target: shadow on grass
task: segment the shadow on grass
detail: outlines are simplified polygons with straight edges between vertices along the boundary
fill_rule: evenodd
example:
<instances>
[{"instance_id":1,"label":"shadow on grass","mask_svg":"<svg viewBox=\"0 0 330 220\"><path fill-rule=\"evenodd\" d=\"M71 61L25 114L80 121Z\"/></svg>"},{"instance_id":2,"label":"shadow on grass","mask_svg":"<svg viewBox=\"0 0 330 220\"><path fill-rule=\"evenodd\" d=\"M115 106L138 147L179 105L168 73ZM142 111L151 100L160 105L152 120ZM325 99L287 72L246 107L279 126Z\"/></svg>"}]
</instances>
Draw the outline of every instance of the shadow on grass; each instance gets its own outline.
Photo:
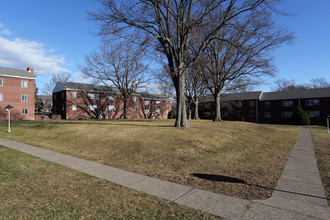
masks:
<instances>
[{"instance_id":1,"label":"shadow on grass","mask_svg":"<svg viewBox=\"0 0 330 220\"><path fill-rule=\"evenodd\" d=\"M281 192L285 193L298 195L303 196L316 198L321 199L329 200L329 199L325 197L307 194L303 193L295 192L284 190L268 187L262 186L258 184L252 184L248 183L244 180L232 177L224 176L220 175L208 174L196 173L192 173L191 175L198 178L212 181L219 182L235 183L248 185L248 186L261 188L263 189Z\"/></svg>"}]
</instances>

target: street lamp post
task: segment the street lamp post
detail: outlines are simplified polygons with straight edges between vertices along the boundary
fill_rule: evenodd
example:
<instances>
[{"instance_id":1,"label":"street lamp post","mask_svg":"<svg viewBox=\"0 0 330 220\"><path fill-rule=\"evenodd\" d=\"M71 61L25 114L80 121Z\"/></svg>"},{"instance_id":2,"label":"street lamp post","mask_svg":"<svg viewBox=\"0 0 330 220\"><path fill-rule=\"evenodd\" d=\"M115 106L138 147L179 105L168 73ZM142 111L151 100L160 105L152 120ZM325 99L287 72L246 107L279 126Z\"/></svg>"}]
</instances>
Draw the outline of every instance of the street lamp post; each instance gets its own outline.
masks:
<instances>
[{"instance_id":1,"label":"street lamp post","mask_svg":"<svg viewBox=\"0 0 330 220\"><path fill-rule=\"evenodd\" d=\"M15 107L12 107L14 106L8 105L4 108L8 109L6 110L8 113L8 132L11 132L10 125L10 109Z\"/></svg>"}]
</instances>

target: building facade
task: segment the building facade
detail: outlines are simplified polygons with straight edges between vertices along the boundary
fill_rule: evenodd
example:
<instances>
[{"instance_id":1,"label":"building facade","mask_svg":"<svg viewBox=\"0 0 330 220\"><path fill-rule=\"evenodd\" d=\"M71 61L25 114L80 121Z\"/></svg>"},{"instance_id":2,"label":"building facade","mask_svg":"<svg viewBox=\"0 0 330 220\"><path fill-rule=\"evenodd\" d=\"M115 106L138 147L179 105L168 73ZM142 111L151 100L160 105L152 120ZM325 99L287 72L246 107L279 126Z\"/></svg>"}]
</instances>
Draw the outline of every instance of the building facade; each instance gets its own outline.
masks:
<instances>
[{"instance_id":1,"label":"building facade","mask_svg":"<svg viewBox=\"0 0 330 220\"><path fill-rule=\"evenodd\" d=\"M311 120L311 124L316 125L326 125L327 115L330 115L330 88L324 88L320 89L310 89L275 92L251 92L241 93L221 94L221 116L223 120L239 121L243 121L259 123L284 124L293 124L294 111L300 106L303 110L308 112ZM212 96L206 96L199 106L199 114L200 118L211 119L213 116L215 107L214 105Z\"/></svg>"},{"instance_id":2,"label":"building facade","mask_svg":"<svg viewBox=\"0 0 330 220\"><path fill-rule=\"evenodd\" d=\"M34 120L35 116L35 77L33 73L33 68L29 67L25 70L16 69L0 67L0 120L8 120L8 114L5 108L8 105L15 107L11 109L11 119L16 120Z\"/></svg>"},{"instance_id":3,"label":"building facade","mask_svg":"<svg viewBox=\"0 0 330 220\"><path fill-rule=\"evenodd\" d=\"M53 113L60 115L62 119L116 119L124 117L124 102L121 98L121 94L114 88L109 88L105 86L101 86L97 85L67 82L59 82L55 87L53 91ZM129 119L167 119L171 109L171 101L166 97L158 94L138 93L134 93L128 98L127 114Z\"/></svg>"}]
</instances>

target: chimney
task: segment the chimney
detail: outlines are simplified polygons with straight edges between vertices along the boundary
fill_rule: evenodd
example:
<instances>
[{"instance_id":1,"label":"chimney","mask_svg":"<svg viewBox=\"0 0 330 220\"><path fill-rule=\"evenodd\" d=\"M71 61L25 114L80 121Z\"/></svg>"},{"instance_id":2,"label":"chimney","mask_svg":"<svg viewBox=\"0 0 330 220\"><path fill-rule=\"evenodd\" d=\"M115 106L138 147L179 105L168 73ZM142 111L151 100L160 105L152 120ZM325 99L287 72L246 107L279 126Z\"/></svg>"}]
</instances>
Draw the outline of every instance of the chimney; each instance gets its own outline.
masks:
<instances>
[{"instance_id":1,"label":"chimney","mask_svg":"<svg viewBox=\"0 0 330 220\"><path fill-rule=\"evenodd\" d=\"M32 75L34 71L32 67L28 67L27 70L27 72L32 73Z\"/></svg>"}]
</instances>

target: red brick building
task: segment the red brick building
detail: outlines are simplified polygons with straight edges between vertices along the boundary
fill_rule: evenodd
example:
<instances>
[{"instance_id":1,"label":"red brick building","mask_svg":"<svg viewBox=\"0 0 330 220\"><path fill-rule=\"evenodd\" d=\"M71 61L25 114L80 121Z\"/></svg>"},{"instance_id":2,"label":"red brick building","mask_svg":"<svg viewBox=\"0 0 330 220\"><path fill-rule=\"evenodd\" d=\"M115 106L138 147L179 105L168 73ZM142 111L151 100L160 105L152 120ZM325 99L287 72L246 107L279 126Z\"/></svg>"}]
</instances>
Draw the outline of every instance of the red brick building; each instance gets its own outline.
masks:
<instances>
[{"instance_id":1,"label":"red brick building","mask_svg":"<svg viewBox=\"0 0 330 220\"><path fill-rule=\"evenodd\" d=\"M221 94L221 116L223 120L239 121L243 121L259 123L286 124L293 124L293 117L295 109L299 106L304 110L307 111L311 119L311 124L316 125L326 125L327 115L330 115L330 88L324 88L320 89L309 89L289 91L273 92L251 92L241 93ZM206 96L199 106L199 114L200 118L211 119L213 116L215 107L213 101L213 96Z\"/></svg>"},{"instance_id":2,"label":"red brick building","mask_svg":"<svg viewBox=\"0 0 330 220\"><path fill-rule=\"evenodd\" d=\"M14 107L11 111L11 119L16 120L34 120L35 118L34 114L35 110L35 77L33 73L33 68L29 67L25 70L16 69L0 67L0 120L8 120L8 114L5 108L8 104Z\"/></svg>"},{"instance_id":3,"label":"red brick building","mask_svg":"<svg viewBox=\"0 0 330 220\"><path fill-rule=\"evenodd\" d=\"M124 103L118 90L114 88L109 89L108 87L99 85L65 82L59 82L53 90L53 113L60 115L62 119L86 119L90 118L115 119L124 117ZM167 119L171 109L171 102L167 97L157 94L135 93L129 97L127 112L128 112L128 118L133 119L145 119L150 118Z\"/></svg>"}]
</instances>

